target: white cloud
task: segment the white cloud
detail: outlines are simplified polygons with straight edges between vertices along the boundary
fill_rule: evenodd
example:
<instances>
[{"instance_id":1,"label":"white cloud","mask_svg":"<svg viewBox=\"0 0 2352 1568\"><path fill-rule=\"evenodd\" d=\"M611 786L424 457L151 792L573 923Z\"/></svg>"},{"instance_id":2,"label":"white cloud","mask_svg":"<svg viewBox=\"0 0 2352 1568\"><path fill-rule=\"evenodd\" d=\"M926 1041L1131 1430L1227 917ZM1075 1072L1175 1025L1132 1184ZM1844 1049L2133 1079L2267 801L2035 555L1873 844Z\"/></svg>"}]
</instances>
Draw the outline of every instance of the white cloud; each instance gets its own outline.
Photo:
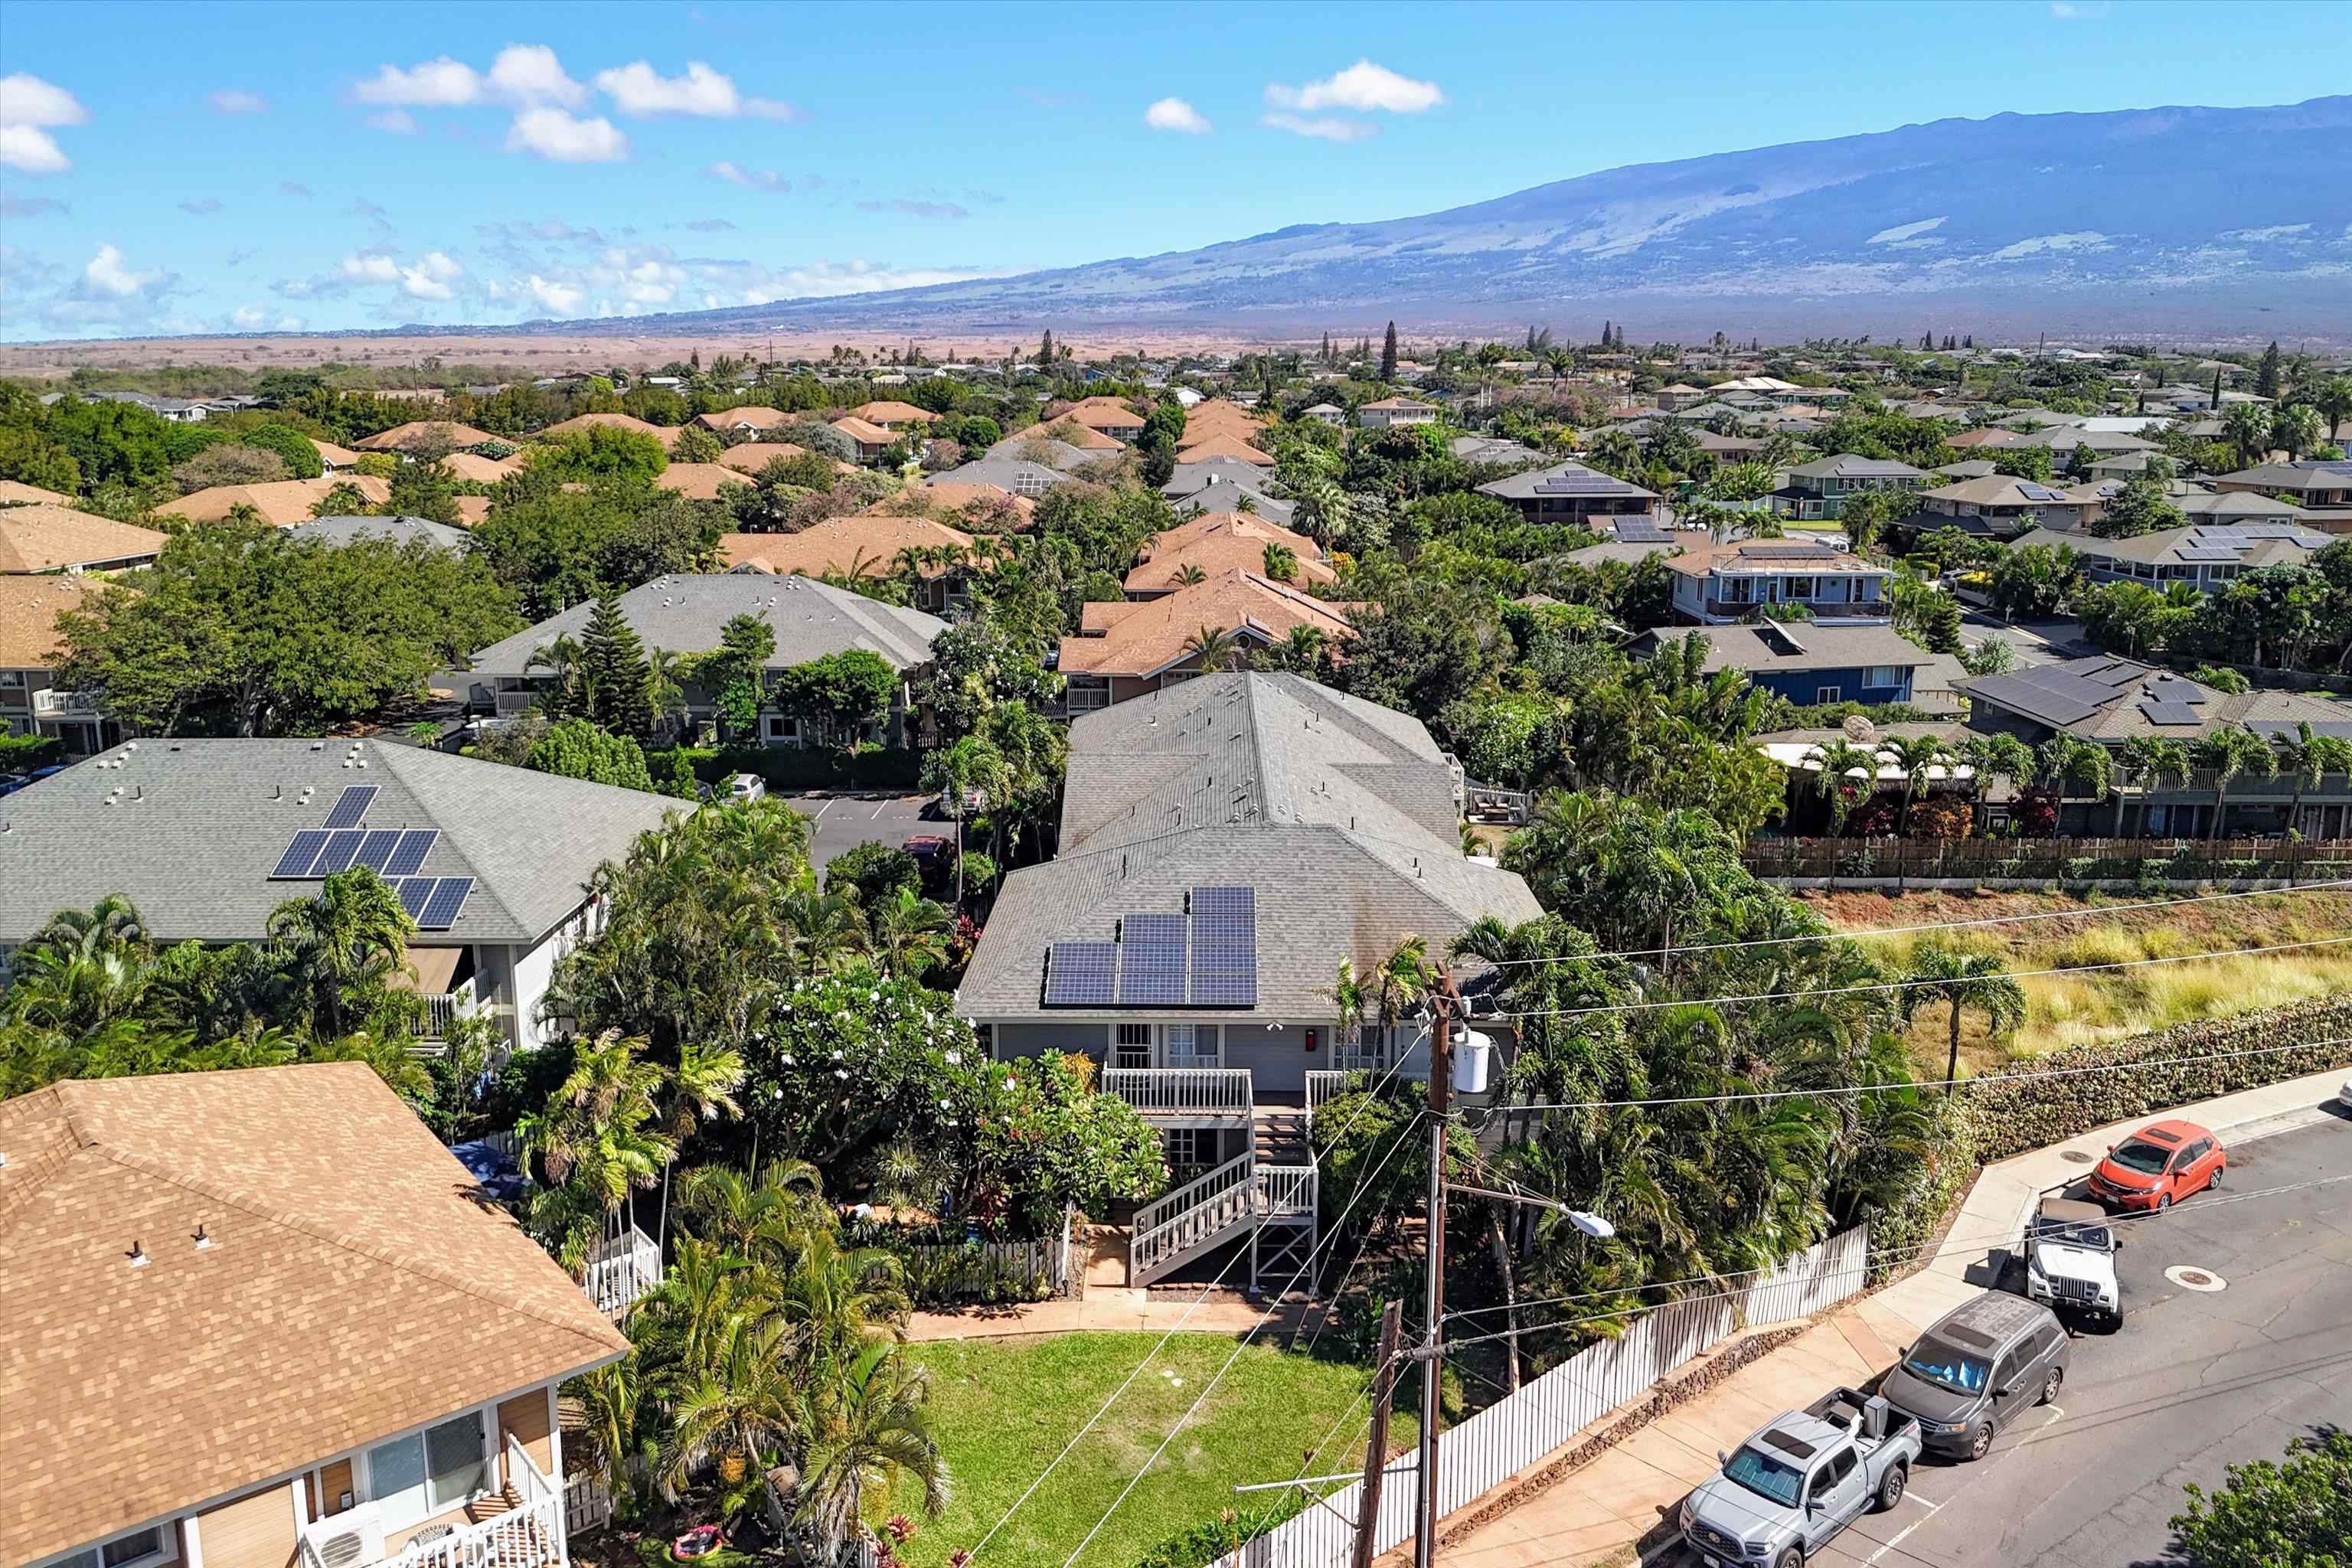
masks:
<instances>
[{"instance_id":1,"label":"white cloud","mask_svg":"<svg viewBox=\"0 0 2352 1568\"><path fill-rule=\"evenodd\" d=\"M399 269L403 290L414 298L440 300L454 298L451 282L463 274L463 268L444 253L436 250L426 254L416 266Z\"/></svg>"},{"instance_id":2,"label":"white cloud","mask_svg":"<svg viewBox=\"0 0 2352 1568\"><path fill-rule=\"evenodd\" d=\"M368 116L365 122L370 127L391 133L402 135L415 135L420 129L418 122L409 111L404 109L392 109Z\"/></svg>"},{"instance_id":3,"label":"white cloud","mask_svg":"<svg viewBox=\"0 0 2352 1568\"><path fill-rule=\"evenodd\" d=\"M1947 221L1946 216L1938 216L1887 228L1873 235L1865 243L1873 245L1890 244L1912 238L1936 229Z\"/></svg>"},{"instance_id":4,"label":"white cloud","mask_svg":"<svg viewBox=\"0 0 2352 1568\"><path fill-rule=\"evenodd\" d=\"M2253 243L2294 238L2307 234L2314 225L2307 223L2282 225L2227 231L2216 237L2223 240Z\"/></svg>"},{"instance_id":5,"label":"white cloud","mask_svg":"<svg viewBox=\"0 0 2352 1568\"><path fill-rule=\"evenodd\" d=\"M594 78L596 86L609 95L621 111L636 117L670 113L730 119L741 113L740 100L732 79L700 61L689 62L685 76L664 79L646 61L640 60L625 67L604 70Z\"/></svg>"},{"instance_id":6,"label":"white cloud","mask_svg":"<svg viewBox=\"0 0 2352 1568\"><path fill-rule=\"evenodd\" d=\"M1370 122L1329 117L1307 117L1283 112L1270 112L1262 117L1261 123L1268 127L1289 132L1303 137L1350 143L1378 135L1378 127Z\"/></svg>"},{"instance_id":7,"label":"white cloud","mask_svg":"<svg viewBox=\"0 0 2352 1568\"><path fill-rule=\"evenodd\" d=\"M499 52L487 78L488 89L495 95L522 106L551 102L576 108L586 100L587 89L567 76L551 47L510 45Z\"/></svg>"},{"instance_id":8,"label":"white cloud","mask_svg":"<svg viewBox=\"0 0 2352 1568\"><path fill-rule=\"evenodd\" d=\"M454 107L478 102L483 95L483 80L472 68L446 56L404 70L388 64L381 68L377 77L356 86L355 96L362 102L427 107Z\"/></svg>"},{"instance_id":9,"label":"white cloud","mask_svg":"<svg viewBox=\"0 0 2352 1568\"><path fill-rule=\"evenodd\" d=\"M1185 100L1176 97L1168 97L1152 102L1145 111L1144 121L1150 129L1195 135L1209 133L1213 129L1211 122Z\"/></svg>"},{"instance_id":10,"label":"white cloud","mask_svg":"<svg viewBox=\"0 0 2352 1568\"><path fill-rule=\"evenodd\" d=\"M2026 238L1989 253L1984 259L1996 261L2016 259L2044 253L2105 248L2108 242L2105 235L2094 231L2077 231Z\"/></svg>"},{"instance_id":11,"label":"white cloud","mask_svg":"<svg viewBox=\"0 0 2352 1568\"><path fill-rule=\"evenodd\" d=\"M62 173L71 168L71 163L49 132L35 126L0 124L0 164L26 173L38 174Z\"/></svg>"},{"instance_id":12,"label":"white cloud","mask_svg":"<svg viewBox=\"0 0 2352 1568\"><path fill-rule=\"evenodd\" d=\"M2104 20L2111 12L2110 0L2052 0L2049 10L2053 17L2061 20Z\"/></svg>"},{"instance_id":13,"label":"white cloud","mask_svg":"<svg viewBox=\"0 0 2352 1568\"><path fill-rule=\"evenodd\" d=\"M546 279L534 273L528 279L528 286L531 293L547 310L558 315L569 315L577 310L585 298L585 289Z\"/></svg>"},{"instance_id":14,"label":"white cloud","mask_svg":"<svg viewBox=\"0 0 2352 1568\"><path fill-rule=\"evenodd\" d=\"M141 272L132 270L125 263L122 252L112 244L101 243L92 259L84 269L83 278L89 289L112 299L122 300L136 296L163 281L166 275L161 270Z\"/></svg>"},{"instance_id":15,"label":"white cloud","mask_svg":"<svg viewBox=\"0 0 2352 1568\"><path fill-rule=\"evenodd\" d=\"M0 164L29 174L44 174L67 172L72 163L46 127L84 124L89 114L70 92L25 72L0 78Z\"/></svg>"},{"instance_id":16,"label":"white cloud","mask_svg":"<svg viewBox=\"0 0 2352 1568\"><path fill-rule=\"evenodd\" d=\"M248 329L257 329L263 327L269 319L268 309L259 303L238 308L231 312L230 320L232 324L237 327Z\"/></svg>"},{"instance_id":17,"label":"white cloud","mask_svg":"<svg viewBox=\"0 0 2352 1568\"><path fill-rule=\"evenodd\" d=\"M541 106L525 110L514 120L505 144L509 151L529 151L555 163L606 163L625 160L629 152L629 139L602 117L580 119L560 109Z\"/></svg>"},{"instance_id":18,"label":"white cloud","mask_svg":"<svg viewBox=\"0 0 2352 1568\"><path fill-rule=\"evenodd\" d=\"M208 101L216 111L226 114L259 114L267 111L268 102L259 94L241 89L225 89L210 93Z\"/></svg>"},{"instance_id":19,"label":"white cloud","mask_svg":"<svg viewBox=\"0 0 2352 1568\"><path fill-rule=\"evenodd\" d=\"M398 264L391 255L382 252L370 252L345 256L339 269L342 277L360 282L389 284L397 282L401 275Z\"/></svg>"},{"instance_id":20,"label":"white cloud","mask_svg":"<svg viewBox=\"0 0 2352 1568\"><path fill-rule=\"evenodd\" d=\"M426 253L413 265L403 265L392 252L381 248L345 255L338 268L339 276L349 283L365 287L397 287L407 295L420 300L443 300L455 298L454 281L465 273L462 266L439 249ZM280 289L296 298L318 291L315 284L308 287Z\"/></svg>"},{"instance_id":21,"label":"white cloud","mask_svg":"<svg viewBox=\"0 0 2352 1568\"><path fill-rule=\"evenodd\" d=\"M1362 60L1328 79L1296 88L1272 83L1265 90L1265 100L1276 108L1308 111L1339 109L1363 111L1382 110L1396 113L1420 113L1447 101L1435 83L1413 80L1366 59Z\"/></svg>"}]
</instances>

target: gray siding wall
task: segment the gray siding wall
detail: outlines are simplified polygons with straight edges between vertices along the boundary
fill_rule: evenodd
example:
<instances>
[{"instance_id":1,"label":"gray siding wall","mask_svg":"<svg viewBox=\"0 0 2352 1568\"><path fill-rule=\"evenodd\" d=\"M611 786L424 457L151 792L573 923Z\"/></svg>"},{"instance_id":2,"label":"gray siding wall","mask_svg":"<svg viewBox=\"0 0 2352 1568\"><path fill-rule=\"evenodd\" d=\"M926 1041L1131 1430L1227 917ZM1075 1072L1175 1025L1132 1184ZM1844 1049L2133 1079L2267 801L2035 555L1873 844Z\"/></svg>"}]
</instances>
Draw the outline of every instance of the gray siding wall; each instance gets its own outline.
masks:
<instances>
[{"instance_id":1,"label":"gray siding wall","mask_svg":"<svg viewBox=\"0 0 2352 1568\"><path fill-rule=\"evenodd\" d=\"M993 1024L994 1057L1001 1060L1082 1052L1101 1062L1105 1055L1109 1036L1108 1026L1099 1022L1043 1022L1024 1020Z\"/></svg>"},{"instance_id":2,"label":"gray siding wall","mask_svg":"<svg viewBox=\"0 0 2352 1568\"><path fill-rule=\"evenodd\" d=\"M1225 1066L1251 1070L1255 1091L1304 1093L1307 1071L1329 1068L1334 1028L1328 1020L1287 1025L1270 1032L1259 1024L1244 1022L1225 1025L1223 1060ZM1312 1054L1305 1049L1305 1033L1309 1027L1317 1031L1318 1047Z\"/></svg>"}]
</instances>

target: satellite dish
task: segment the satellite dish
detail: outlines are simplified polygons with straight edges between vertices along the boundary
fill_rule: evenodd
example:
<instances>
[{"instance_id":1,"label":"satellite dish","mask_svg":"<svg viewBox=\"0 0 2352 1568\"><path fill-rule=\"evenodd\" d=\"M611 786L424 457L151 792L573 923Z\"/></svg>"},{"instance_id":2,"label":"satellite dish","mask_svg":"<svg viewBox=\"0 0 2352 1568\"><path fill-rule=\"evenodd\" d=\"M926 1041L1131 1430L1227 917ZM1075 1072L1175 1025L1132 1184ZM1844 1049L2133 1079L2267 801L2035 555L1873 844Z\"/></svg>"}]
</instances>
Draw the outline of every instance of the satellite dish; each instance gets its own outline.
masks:
<instances>
[{"instance_id":1,"label":"satellite dish","mask_svg":"<svg viewBox=\"0 0 2352 1568\"><path fill-rule=\"evenodd\" d=\"M1875 739L1875 729L1871 720L1862 714L1854 714L1847 717L1843 722L1843 729L1848 739L1857 742L1866 742Z\"/></svg>"}]
</instances>

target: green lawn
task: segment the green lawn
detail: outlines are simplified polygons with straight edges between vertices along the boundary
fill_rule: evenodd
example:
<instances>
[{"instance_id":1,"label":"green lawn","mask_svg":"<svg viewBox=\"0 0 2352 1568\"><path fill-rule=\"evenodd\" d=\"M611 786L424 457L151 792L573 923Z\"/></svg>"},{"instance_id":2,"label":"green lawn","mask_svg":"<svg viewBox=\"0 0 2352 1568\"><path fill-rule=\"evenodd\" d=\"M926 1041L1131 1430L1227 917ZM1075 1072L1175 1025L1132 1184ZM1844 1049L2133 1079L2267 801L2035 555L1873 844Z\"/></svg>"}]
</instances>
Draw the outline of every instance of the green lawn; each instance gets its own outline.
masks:
<instances>
[{"instance_id":1,"label":"green lawn","mask_svg":"<svg viewBox=\"0 0 2352 1568\"><path fill-rule=\"evenodd\" d=\"M951 1469L952 1495L940 1519L919 1521L919 1533L900 1553L914 1568L941 1568L955 1550L974 1545L1158 1341L1152 1333L1085 1333L1037 1340L923 1344L909 1352L934 1378L933 1408ZM1281 1352L1261 1338L1244 1351L1195 1417L1087 1548L1078 1568L1125 1568L1163 1538L1239 1503L1266 1503L1271 1494L1236 1498L1233 1484L1294 1478L1307 1451L1339 1425L1311 1474L1332 1474L1360 1465L1370 1370ZM982 1563L1058 1568L1234 1351L1233 1336L1180 1333L992 1542ZM1412 1417L1400 1413L1391 1425L1392 1445L1412 1442Z\"/></svg>"}]
</instances>

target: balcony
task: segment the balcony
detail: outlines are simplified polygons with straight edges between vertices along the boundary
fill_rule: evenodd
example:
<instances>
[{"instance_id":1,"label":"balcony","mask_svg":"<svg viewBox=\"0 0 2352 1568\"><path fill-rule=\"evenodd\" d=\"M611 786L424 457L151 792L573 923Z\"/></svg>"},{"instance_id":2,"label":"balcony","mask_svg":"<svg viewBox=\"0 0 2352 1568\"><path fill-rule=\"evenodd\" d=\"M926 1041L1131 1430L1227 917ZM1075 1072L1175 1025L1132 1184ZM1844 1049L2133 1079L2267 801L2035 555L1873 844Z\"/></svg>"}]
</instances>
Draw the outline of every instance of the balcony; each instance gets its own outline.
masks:
<instances>
[{"instance_id":1,"label":"balcony","mask_svg":"<svg viewBox=\"0 0 2352 1568\"><path fill-rule=\"evenodd\" d=\"M1801 604L1819 621L1851 620L1881 620L1891 618L1892 602L1885 600L1859 601L1790 600L1780 603ZM1766 602L1710 598L1705 601L1705 612L1711 616L1737 620L1758 613L1768 607Z\"/></svg>"},{"instance_id":2,"label":"balcony","mask_svg":"<svg viewBox=\"0 0 2352 1568\"><path fill-rule=\"evenodd\" d=\"M632 1223L602 1239L590 1252L583 1287L600 1310L617 1321L625 1318L629 1309L660 1284L663 1271L661 1250L656 1242Z\"/></svg>"},{"instance_id":3,"label":"balcony","mask_svg":"<svg viewBox=\"0 0 2352 1568\"><path fill-rule=\"evenodd\" d=\"M1141 1114L1177 1122L1211 1125L1248 1123L1252 1118L1254 1100L1251 1074L1247 1069L1198 1067L1106 1068L1102 1076L1102 1089L1126 1100Z\"/></svg>"},{"instance_id":4,"label":"balcony","mask_svg":"<svg viewBox=\"0 0 2352 1568\"><path fill-rule=\"evenodd\" d=\"M503 1453L499 1486L469 1507L469 1514L491 1508L499 1510L465 1523L436 1522L410 1532L404 1542L387 1542L371 1502L306 1526L299 1535L296 1568L569 1568L566 1490L546 1475L520 1445L509 1436ZM589 1499L595 1489L574 1487L572 1493Z\"/></svg>"},{"instance_id":5,"label":"balcony","mask_svg":"<svg viewBox=\"0 0 2352 1568\"><path fill-rule=\"evenodd\" d=\"M98 693L44 689L34 693L33 710L37 717L53 718L65 717L97 717L100 712Z\"/></svg>"}]
</instances>

